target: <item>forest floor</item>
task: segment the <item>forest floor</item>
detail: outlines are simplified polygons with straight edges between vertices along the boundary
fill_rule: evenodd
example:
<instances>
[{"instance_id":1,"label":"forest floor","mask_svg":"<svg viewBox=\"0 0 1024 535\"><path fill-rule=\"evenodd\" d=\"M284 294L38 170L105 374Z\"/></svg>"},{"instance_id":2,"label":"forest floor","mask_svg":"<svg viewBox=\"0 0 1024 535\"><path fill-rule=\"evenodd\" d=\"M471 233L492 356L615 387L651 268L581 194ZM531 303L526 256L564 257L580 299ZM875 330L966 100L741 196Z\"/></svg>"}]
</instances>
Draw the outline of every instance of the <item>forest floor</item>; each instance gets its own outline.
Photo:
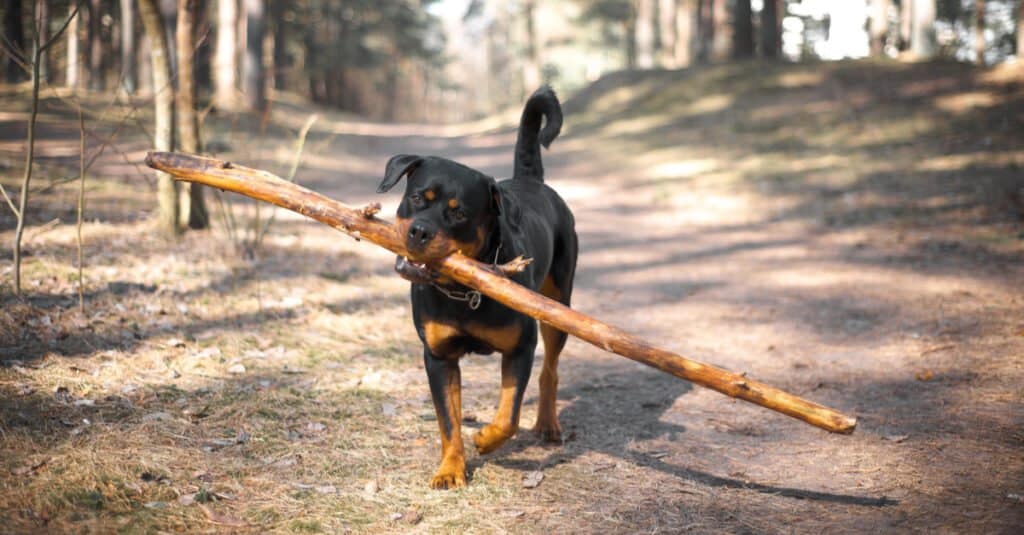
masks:
<instances>
[{"instance_id":1,"label":"forest floor","mask_svg":"<svg viewBox=\"0 0 1024 535\"><path fill-rule=\"evenodd\" d=\"M150 112L97 95L83 97L91 153L113 137L86 180L85 313L78 310L74 219L78 154L78 118L66 102L47 92L41 116L39 169L26 233L25 302L13 297L11 252L14 220L4 208L0 223L0 521L7 532L338 532L803 533L882 532L1013 533L1024 523L1024 73L1017 67L983 70L964 65L850 62L800 65L735 64L686 71L612 74L565 102L566 128L544 157L548 180L574 208L582 246L573 306L679 353L734 370L859 417L854 435L833 435L571 340L563 354L558 404L566 442L551 447L523 431L502 449L485 457L468 450L469 487L445 492L426 487L439 459L438 434L407 301L408 284L393 274L388 253L290 213L278 212L262 244L247 243L255 206L237 198L210 203L216 226L172 242L156 237L154 178L142 165ZM399 152L445 155L499 177L510 174L515 136L510 119L450 126L372 124L281 98L262 134L258 116L210 116L204 126L211 153L284 174L293 158L295 134L311 112L322 114L307 140L297 182L353 205L379 201L393 214L399 194L374 195L388 157ZM465 358L463 370L466 438L494 415L499 390L497 357ZM0 93L0 181L12 192L21 174L27 102L23 89ZM536 410L536 380L528 390L522 424L531 427Z\"/></svg>"}]
</instances>

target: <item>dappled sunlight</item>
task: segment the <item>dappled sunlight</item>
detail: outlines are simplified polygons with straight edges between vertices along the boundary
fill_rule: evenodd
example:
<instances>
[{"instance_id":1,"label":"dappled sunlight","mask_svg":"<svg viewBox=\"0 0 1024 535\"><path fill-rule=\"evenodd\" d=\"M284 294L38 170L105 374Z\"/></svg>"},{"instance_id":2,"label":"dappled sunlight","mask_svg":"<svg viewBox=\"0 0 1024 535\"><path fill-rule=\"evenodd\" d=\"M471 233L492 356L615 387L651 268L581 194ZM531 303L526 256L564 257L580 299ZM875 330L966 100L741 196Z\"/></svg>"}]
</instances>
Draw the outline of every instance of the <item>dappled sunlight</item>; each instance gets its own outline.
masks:
<instances>
[{"instance_id":1,"label":"dappled sunlight","mask_svg":"<svg viewBox=\"0 0 1024 535\"><path fill-rule=\"evenodd\" d=\"M970 112L977 108L990 108L998 105L1007 98L996 94L990 91L972 91L957 94L938 96L933 99L935 106L940 110L957 115L962 115Z\"/></svg>"}]
</instances>

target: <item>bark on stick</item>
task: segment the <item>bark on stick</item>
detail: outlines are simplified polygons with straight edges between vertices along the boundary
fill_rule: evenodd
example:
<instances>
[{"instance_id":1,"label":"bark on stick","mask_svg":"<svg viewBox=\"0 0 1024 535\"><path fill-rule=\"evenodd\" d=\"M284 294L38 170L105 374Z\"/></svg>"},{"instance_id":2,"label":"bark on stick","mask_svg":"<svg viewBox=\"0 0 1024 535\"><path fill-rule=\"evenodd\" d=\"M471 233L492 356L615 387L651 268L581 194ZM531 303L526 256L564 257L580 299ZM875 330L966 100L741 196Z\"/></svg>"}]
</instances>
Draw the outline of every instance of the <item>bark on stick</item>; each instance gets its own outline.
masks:
<instances>
[{"instance_id":1,"label":"bark on stick","mask_svg":"<svg viewBox=\"0 0 1024 535\"><path fill-rule=\"evenodd\" d=\"M488 266L459 254L453 254L429 265L433 270L494 299L509 307L601 348L717 391L788 415L831 432L851 433L857 424L855 418L738 374L707 364L695 361L656 347L611 325L604 323L536 293L507 278L493 273ZM248 168L215 159L165 152L149 152L146 165L173 175L179 180L198 183L234 192L291 210L340 230L357 239L366 239L399 255L410 256L393 224L372 216L374 211L354 208L260 170Z\"/></svg>"}]
</instances>

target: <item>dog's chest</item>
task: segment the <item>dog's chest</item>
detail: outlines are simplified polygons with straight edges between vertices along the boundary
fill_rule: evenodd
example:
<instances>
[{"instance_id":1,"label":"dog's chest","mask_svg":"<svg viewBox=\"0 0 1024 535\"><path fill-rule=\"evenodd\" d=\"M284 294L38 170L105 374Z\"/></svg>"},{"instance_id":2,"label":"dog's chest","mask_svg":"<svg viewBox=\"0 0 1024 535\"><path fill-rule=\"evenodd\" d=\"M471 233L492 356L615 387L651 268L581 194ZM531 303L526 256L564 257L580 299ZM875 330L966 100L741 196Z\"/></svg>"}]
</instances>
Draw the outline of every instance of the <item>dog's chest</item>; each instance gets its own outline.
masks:
<instances>
[{"instance_id":1,"label":"dog's chest","mask_svg":"<svg viewBox=\"0 0 1024 535\"><path fill-rule=\"evenodd\" d=\"M434 355L448 357L459 357L466 353L489 353L496 351L504 354L512 351L518 346L522 333L522 326L518 321L505 325L492 325L477 321L449 322L434 320L423 321L424 341Z\"/></svg>"}]
</instances>

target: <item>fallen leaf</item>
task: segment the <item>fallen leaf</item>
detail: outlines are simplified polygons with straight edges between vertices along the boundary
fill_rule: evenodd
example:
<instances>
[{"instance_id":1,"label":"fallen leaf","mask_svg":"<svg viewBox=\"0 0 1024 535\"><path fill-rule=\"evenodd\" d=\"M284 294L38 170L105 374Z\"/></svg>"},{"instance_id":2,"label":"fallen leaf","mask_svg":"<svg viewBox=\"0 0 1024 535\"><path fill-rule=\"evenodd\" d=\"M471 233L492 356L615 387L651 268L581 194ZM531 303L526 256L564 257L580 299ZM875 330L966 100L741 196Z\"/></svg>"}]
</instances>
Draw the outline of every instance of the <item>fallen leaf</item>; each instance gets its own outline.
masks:
<instances>
[{"instance_id":1,"label":"fallen leaf","mask_svg":"<svg viewBox=\"0 0 1024 535\"><path fill-rule=\"evenodd\" d=\"M165 347L185 347L186 343L185 341L179 338L171 338L164 343Z\"/></svg>"},{"instance_id":2,"label":"fallen leaf","mask_svg":"<svg viewBox=\"0 0 1024 535\"><path fill-rule=\"evenodd\" d=\"M228 373L235 374L242 374L246 373L246 368L243 364L235 364L231 366L227 369Z\"/></svg>"},{"instance_id":3,"label":"fallen leaf","mask_svg":"<svg viewBox=\"0 0 1024 535\"><path fill-rule=\"evenodd\" d=\"M74 401L74 406L87 407L92 407L95 405L95 401L91 399L82 399Z\"/></svg>"},{"instance_id":4,"label":"fallen leaf","mask_svg":"<svg viewBox=\"0 0 1024 535\"><path fill-rule=\"evenodd\" d=\"M917 373L915 377L919 381L926 382L932 380L934 377L934 371L930 370L924 370Z\"/></svg>"},{"instance_id":5,"label":"fallen leaf","mask_svg":"<svg viewBox=\"0 0 1024 535\"><path fill-rule=\"evenodd\" d=\"M422 521L422 515L418 511L414 510L408 510L402 515L402 519L407 523L411 525L415 525Z\"/></svg>"},{"instance_id":6,"label":"fallen leaf","mask_svg":"<svg viewBox=\"0 0 1024 535\"><path fill-rule=\"evenodd\" d=\"M47 464L49 457L37 461L29 465L14 468L11 470L11 474L19 476L28 474L37 470Z\"/></svg>"},{"instance_id":7,"label":"fallen leaf","mask_svg":"<svg viewBox=\"0 0 1024 535\"><path fill-rule=\"evenodd\" d=\"M326 425L318 422L311 422L306 425L306 429L311 432L315 433L319 433L326 430Z\"/></svg>"},{"instance_id":8,"label":"fallen leaf","mask_svg":"<svg viewBox=\"0 0 1024 535\"><path fill-rule=\"evenodd\" d=\"M163 421L168 421L173 418L171 414L161 411L145 414L140 420L144 422Z\"/></svg>"},{"instance_id":9,"label":"fallen leaf","mask_svg":"<svg viewBox=\"0 0 1024 535\"><path fill-rule=\"evenodd\" d=\"M192 494L180 495L177 501L180 505L185 506L189 506L191 505L196 501Z\"/></svg>"},{"instance_id":10,"label":"fallen leaf","mask_svg":"<svg viewBox=\"0 0 1024 535\"><path fill-rule=\"evenodd\" d=\"M379 485L376 480L368 481L364 487L364 491L368 494L376 494L379 490Z\"/></svg>"},{"instance_id":11,"label":"fallen leaf","mask_svg":"<svg viewBox=\"0 0 1024 535\"><path fill-rule=\"evenodd\" d=\"M72 403L73 397L67 387L61 386L56 389L54 393L54 397L59 401L65 403Z\"/></svg>"},{"instance_id":12,"label":"fallen leaf","mask_svg":"<svg viewBox=\"0 0 1024 535\"><path fill-rule=\"evenodd\" d=\"M897 443L900 443L908 439L910 435L888 435L882 436L883 440L889 441Z\"/></svg>"},{"instance_id":13,"label":"fallen leaf","mask_svg":"<svg viewBox=\"0 0 1024 535\"><path fill-rule=\"evenodd\" d=\"M200 507L210 522L217 524L234 527L243 527L247 525L247 523L240 519L228 515L215 512L209 507L205 505L200 505Z\"/></svg>"},{"instance_id":14,"label":"fallen leaf","mask_svg":"<svg viewBox=\"0 0 1024 535\"><path fill-rule=\"evenodd\" d=\"M544 478L543 472L538 471L530 472L524 476L523 483L523 488L536 488Z\"/></svg>"},{"instance_id":15,"label":"fallen leaf","mask_svg":"<svg viewBox=\"0 0 1024 535\"><path fill-rule=\"evenodd\" d=\"M517 518L524 516L526 514L525 511L517 510L507 510L502 513L504 517Z\"/></svg>"}]
</instances>

